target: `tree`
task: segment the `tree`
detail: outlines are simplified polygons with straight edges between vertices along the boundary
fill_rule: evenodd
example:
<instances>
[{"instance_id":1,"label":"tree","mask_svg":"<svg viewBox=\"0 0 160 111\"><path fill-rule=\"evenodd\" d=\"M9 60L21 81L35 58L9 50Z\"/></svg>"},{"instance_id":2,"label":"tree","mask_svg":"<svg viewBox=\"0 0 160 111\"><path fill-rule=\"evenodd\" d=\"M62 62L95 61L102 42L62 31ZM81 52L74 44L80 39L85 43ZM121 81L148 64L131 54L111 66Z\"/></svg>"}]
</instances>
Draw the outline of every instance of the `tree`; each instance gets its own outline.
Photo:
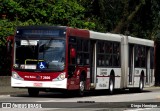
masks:
<instances>
[{"instance_id":1,"label":"tree","mask_svg":"<svg viewBox=\"0 0 160 111\"><path fill-rule=\"evenodd\" d=\"M150 30L151 32L151 38L155 40L155 39L159 39L160 41L160 38L156 38L160 36L156 36L160 34L160 4L159 6L160 2L159 0L151 0L152 6L151 5L152 18L153 22L152 20L153 26L154 27Z\"/></svg>"},{"instance_id":2,"label":"tree","mask_svg":"<svg viewBox=\"0 0 160 111\"><path fill-rule=\"evenodd\" d=\"M20 0L0 0L1 4L0 5L0 13L2 14L1 16L5 15L5 20L0 19L0 28L3 30L0 30L0 36L2 41L0 44L0 45L4 45L5 39L5 37L9 35L14 33L15 27L19 25L39 25L43 24L58 25L70 26L80 28L90 29L94 29L95 27L95 23L92 21L88 21L85 16L85 12L86 10L78 1L74 0L26 0L28 1Z\"/></svg>"}]
</instances>

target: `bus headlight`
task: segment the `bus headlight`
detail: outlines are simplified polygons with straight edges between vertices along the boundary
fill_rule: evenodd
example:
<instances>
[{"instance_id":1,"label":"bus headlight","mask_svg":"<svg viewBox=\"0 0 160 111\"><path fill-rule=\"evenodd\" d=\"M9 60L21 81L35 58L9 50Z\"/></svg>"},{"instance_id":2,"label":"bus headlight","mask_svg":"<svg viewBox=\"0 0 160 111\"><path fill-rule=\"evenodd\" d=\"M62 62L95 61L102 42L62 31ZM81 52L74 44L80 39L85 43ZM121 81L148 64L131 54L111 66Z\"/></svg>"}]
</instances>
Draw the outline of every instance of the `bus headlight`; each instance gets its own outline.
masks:
<instances>
[{"instance_id":1,"label":"bus headlight","mask_svg":"<svg viewBox=\"0 0 160 111\"><path fill-rule=\"evenodd\" d=\"M66 79L65 78L65 73L63 73L59 75L59 78L62 80Z\"/></svg>"},{"instance_id":2,"label":"bus headlight","mask_svg":"<svg viewBox=\"0 0 160 111\"><path fill-rule=\"evenodd\" d=\"M57 78L53 79L53 81L57 81L64 80L66 76L65 77L66 73L61 73Z\"/></svg>"},{"instance_id":3,"label":"bus headlight","mask_svg":"<svg viewBox=\"0 0 160 111\"><path fill-rule=\"evenodd\" d=\"M22 80L24 79L20 77L17 72L13 71L12 72L12 77L15 79Z\"/></svg>"}]
</instances>

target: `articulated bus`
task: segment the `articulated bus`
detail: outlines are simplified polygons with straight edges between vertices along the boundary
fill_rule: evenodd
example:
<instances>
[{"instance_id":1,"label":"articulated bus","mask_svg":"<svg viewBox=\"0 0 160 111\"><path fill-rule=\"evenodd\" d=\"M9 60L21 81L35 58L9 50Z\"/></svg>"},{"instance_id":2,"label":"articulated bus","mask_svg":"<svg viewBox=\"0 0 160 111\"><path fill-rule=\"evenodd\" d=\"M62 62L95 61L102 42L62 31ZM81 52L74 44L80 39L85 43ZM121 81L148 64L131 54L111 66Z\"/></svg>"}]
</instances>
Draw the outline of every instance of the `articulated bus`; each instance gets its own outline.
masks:
<instances>
[{"instance_id":1,"label":"articulated bus","mask_svg":"<svg viewBox=\"0 0 160 111\"><path fill-rule=\"evenodd\" d=\"M153 63L154 65L154 41L128 36L117 34L105 33L101 33L88 30L80 29L64 26L25 26L21 27L17 27L13 40L13 48L12 52L13 56L13 60L11 82L11 86L14 88L27 88L30 96L38 96L39 91L59 91L63 92L70 91L76 91L77 94L82 96L86 91L95 90L107 90L105 91L113 95L114 89L133 89L138 91L142 91L144 87L153 86L155 81Z\"/></svg>"}]
</instances>

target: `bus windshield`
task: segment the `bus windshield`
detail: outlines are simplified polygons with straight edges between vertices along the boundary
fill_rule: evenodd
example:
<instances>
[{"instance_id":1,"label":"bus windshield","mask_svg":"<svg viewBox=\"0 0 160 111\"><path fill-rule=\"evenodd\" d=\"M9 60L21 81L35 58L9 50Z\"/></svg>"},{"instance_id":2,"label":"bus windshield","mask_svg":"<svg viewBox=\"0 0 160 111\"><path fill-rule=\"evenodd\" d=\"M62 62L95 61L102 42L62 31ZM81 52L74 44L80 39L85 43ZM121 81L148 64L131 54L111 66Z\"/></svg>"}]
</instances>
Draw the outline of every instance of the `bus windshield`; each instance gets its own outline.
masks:
<instances>
[{"instance_id":1,"label":"bus windshield","mask_svg":"<svg viewBox=\"0 0 160 111\"><path fill-rule=\"evenodd\" d=\"M38 40L32 39L28 38L30 39L17 39L15 43L15 49L14 64L14 68L17 69L25 70L42 71L60 71L64 70L65 62L65 40L63 39L54 39Z\"/></svg>"}]
</instances>

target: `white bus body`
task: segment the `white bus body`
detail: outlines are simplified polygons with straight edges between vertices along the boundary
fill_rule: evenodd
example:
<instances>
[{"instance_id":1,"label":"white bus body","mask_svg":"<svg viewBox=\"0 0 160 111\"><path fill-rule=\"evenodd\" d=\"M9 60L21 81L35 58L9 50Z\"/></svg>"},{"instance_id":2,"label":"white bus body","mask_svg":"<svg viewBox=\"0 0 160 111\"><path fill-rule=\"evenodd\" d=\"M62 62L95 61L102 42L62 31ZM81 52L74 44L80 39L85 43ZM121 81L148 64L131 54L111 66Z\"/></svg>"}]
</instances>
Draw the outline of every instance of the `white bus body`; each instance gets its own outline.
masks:
<instances>
[{"instance_id":1,"label":"white bus body","mask_svg":"<svg viewBox=\"0 0 160 111\"><path fill-rule=\"evenodd\" d=\"M91 83L92 86L96 89L109 89L110 86L109 85L110 76L113 72L115 78L114 79L114 88L116 89L121 88L119 89L126 88L140 88L140 80L142 75L143 77L143 87L152 86L154 85L154 80L155 82L154 75L154 71L153 67L151 70L150 65L150 59L151 57L150 52L153 47L154 49L154 41L150 40L142 39L134 37L117 34L105 33L101 33L90 31L90 35L91 41L93 40L97 41L95 43L94 53L93 58L94 56L94 64L92 68L93 68L94 79L94 83ZM98 42L104 42L104 44L108 42L114 43L115 42L121 44L119 45L120 49L120 65L119 67L109 66L102 66L102 67L98 65L97 60L99 63L98 56ZM145 67L136 67L135 60L136 56L135 58L135 47L140 47L141 49L141 46L144 47L145 51L145 59L146 57L145 63ZM132 46L132 53L128 50L131 50L130 46L131 48Z\"/></svg>"}]
</instances>

